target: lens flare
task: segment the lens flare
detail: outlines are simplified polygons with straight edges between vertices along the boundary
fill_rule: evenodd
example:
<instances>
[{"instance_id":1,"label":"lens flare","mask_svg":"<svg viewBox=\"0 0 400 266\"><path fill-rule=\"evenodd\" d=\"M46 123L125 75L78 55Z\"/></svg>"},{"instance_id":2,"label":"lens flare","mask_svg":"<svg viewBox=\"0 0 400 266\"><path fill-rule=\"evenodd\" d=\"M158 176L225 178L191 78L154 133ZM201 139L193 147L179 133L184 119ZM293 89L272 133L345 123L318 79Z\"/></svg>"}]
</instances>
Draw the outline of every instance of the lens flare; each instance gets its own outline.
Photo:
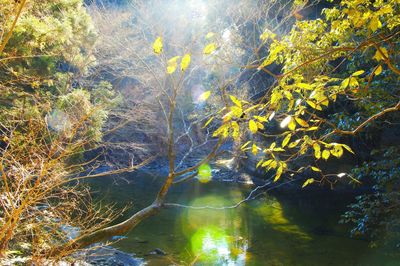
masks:
<instances>
[{"instance_id":1,"label":"lens flare","mask_svg":"<svg viewBox=\"0 0 400 266\"><path fill-rule=\"evenodd\" d=\"M210 166L206 163L201 165L200 165L198 169L198 173L197 178L201 183L205 183L209 182L212 178L212 170Z\"/></svg>"},{"instance_id":2,"label":"lens flare","mask_svg":"<svg viewBox=\"0 0 400 266\"><path fill-rule=\"evenodd\" d=\"M198 255L200 260L208 265L245 265L246 257L247 243L248 242L244 241L241 246L238 241L235 241L230 237L220 228L213 226L210 226L201 228L192 236L191 241L191 247L194 254Z\"/></svg>"}]
</instances>

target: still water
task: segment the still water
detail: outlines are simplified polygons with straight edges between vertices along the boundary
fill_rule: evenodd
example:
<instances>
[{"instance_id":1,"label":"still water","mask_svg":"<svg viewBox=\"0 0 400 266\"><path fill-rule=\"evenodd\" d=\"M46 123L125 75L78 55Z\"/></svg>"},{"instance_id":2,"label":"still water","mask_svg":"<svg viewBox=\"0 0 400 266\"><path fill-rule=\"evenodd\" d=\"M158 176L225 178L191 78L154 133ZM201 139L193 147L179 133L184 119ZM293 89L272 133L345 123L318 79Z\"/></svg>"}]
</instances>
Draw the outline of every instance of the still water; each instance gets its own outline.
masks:
<instances>
[{"instance_id":1,"label":"still water","mask_svg":"<svg viewBox=\"0 0 400 266\"><path fill-rule=\"evenodd\" d=\"M237 208L224 210L181 208L174 208L163 210L157 215L146 220L124 238L113 245L126 252L135 253L137 257L143 257L148 265L311 265L400 265L400 259L386 254L384 250L368 248L368 241L350 238L346 226L337 224L340 216L349 200L337 195L301 196L291 195L265 195ZM147 173L138 173L114 177L101 177L90 182L95 192L94 196L121 206L131 203L135 211L151 203L160 185L161 178ZM220 182L201 183L195 179L190 182L178 185L170 191L167 201L192 206L208 206L217 207L233 205L245 197L254 186ZM166 252L165 256L150 254L156 247Z\"/></svg>"}]
</instances>

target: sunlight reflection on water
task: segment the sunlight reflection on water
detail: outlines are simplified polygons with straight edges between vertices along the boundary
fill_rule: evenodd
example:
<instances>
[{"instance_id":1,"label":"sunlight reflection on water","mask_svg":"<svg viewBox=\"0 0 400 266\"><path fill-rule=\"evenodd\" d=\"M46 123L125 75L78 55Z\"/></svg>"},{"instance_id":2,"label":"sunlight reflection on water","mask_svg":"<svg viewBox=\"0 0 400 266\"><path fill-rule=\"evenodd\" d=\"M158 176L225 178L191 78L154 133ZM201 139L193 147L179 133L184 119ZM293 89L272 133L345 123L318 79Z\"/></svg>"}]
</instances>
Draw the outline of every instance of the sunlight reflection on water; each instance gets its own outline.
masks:
<instances>
[{"instance_id":1,"label":"sunlight reflection on water","mask_svg":"<svg viewBox=\"0 0 400 266\"><path fill-rule=\"evenodd\" d=\"M368 248L368 242L349 238L347 229L337 223L340 214L348 202L344 197L318 197L318 200L308 200L301 197L290 200L267 195L234 209L220 210L184 208L163 210L160 214L145 221L129 233L127 237L113 245L125 251L136 253L138 257L143 257L151 266L178 265L300 265L308 266L333 265L398 265L396 257L390 258L381 250ZM173 189L169 195L169 201L194 206L211 206L215 207L230 206L249 194L248 186L222 182L209 182L205 184L195 180ZM109 189L107 199L124 205L134 199L138 209L144 207L153 200L154 194L158 192L158 186L152 177L141 174L130 178L131 183L112 187L112 178L91 179L93 188L103 191L97 195L103 197ZM148 255L156 247L168 252L167 256Z\"/></svg>"}]
</instances>

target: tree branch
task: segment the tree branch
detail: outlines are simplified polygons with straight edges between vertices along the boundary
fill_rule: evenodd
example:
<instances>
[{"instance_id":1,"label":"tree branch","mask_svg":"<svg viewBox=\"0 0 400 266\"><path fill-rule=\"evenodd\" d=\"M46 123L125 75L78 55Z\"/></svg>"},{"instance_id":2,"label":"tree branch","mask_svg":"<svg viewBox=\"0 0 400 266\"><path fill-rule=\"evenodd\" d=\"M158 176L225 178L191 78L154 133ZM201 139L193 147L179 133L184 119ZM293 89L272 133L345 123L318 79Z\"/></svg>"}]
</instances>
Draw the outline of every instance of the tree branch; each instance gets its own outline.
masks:
<instances>
[{"instance_id":1,"label":"tree branch","mask_svg":"<svg viewBox=\"0 0 400 266\"><path fill-rule=\"evenodd\" d=\"M358 127L351 131L346 131L338 129L336 129L332 132L335 133L347 135L354 135L360 131L369 123L374 120L375 120L389 112L399 111L400 109L400 102L398 102L395 106L385 109L378 113L370 117L358 126Z\"/></svg>"}]
</instances>

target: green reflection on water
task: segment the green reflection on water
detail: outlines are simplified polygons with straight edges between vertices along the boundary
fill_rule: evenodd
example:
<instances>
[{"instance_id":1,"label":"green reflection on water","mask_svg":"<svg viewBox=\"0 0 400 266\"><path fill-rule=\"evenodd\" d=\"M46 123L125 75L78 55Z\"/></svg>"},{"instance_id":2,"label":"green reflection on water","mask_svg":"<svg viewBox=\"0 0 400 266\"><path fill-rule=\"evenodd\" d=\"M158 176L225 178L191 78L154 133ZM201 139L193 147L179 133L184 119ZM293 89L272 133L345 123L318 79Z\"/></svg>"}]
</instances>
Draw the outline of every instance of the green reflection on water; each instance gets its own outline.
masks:
<instances>
[{"instance_id":1,"label":"green reflection on water","mask_svg":"<svg viewBox=\"0 0 400 266\"><path fill-rule=\"evenodd\" d=\"M200 229L192 236L191 241L192 251L200 261L217 265L245 265L246 254L247 244L245 240L241 242L245 243L238 247L238 241L234 241L225 233L223 229L213 226L208 226Z\"/></svg>"},{"instance_id":2,"label":"green reflection on water","mask_svg":"<svg viewBox=\"0 0 400 266\"><path fill-rule=\"evenodd\" d=\"M297 238L303 240L307 240L305 241L311 240L311 237L305 232L297 225L289 221L284 215L283 210L281 204L276 200L272 200L269 204L265 203L257 204L253 209L256 213L264 219L266 223L270 225L272 229L278 231L294 235Z\"/></svg>"},{"instance_id":3,"label":"green reflection on water","mask_svg":"<svg viewBox=\"0 0 400 266\"><path fill-rule=\"evenodd\" d=\"M182 228L182 232L186 236L189 243L191 252L197 263L209 265L245 265L248 244L246 237L242 237L246 231L243 227L242 220L238 212L230 210L194 209L189 208L182 212L178 227ZM190 206L210 206L217 207L228 206L232 203L226 196L212 195L208 195L197 198L190 202ZM240 197L242 193L233 193L236 197Z\"/></svg>"}]
</instances>

